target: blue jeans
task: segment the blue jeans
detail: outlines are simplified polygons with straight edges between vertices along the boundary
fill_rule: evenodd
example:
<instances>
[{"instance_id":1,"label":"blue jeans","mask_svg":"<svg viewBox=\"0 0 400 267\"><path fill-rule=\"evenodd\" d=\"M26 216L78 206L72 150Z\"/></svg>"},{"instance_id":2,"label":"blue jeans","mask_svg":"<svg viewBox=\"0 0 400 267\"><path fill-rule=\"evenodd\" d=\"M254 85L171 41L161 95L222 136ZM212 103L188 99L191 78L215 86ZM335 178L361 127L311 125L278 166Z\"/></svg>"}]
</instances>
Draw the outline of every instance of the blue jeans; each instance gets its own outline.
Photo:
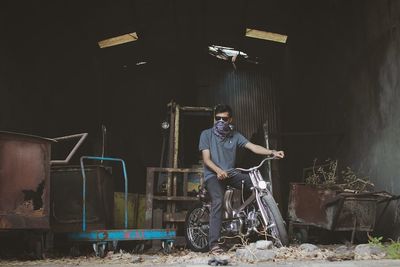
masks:
<instances>
[{"instance_id":1,"label":"blue jeans","mask_svg":"<svg viewBox=\"0 0 400 267\"><path fill-rule=\"evenodd\" d=\"M211 177L206 180L206 187L209 193L211 200L211 206L209 228L209 247L211 248L217 244L221 233L222 219L224 207L223 203L225 190L228 185L238 189L242 189L242 181L244 181L244 190L247 196L251 192L250 188L253 186L250 178L248 174L238 173L233 176L229 178L222 180L218 180L216 175Z\"/></svg>"}]
</instances>

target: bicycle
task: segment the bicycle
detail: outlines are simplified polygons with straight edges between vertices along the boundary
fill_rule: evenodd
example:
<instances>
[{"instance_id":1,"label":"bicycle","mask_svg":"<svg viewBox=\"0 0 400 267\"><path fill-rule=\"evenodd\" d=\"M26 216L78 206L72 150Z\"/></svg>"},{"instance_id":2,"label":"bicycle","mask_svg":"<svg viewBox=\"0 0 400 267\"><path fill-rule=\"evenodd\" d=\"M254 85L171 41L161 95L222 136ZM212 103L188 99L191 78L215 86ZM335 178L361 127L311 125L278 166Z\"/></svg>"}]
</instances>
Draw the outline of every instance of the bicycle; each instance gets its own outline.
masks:
<instances>
[{"instance_id":1,"label":"bicycle","mask_svg":"<svg viewBox=\"0 0 400 267\"><path fill-rule=\"evenodd\" d=\"M274 199L272 193L272 185L271 181L265 181L259 169L266 161L276 159L273 157L269 157L262 160L259 165L248 169L236 168L235 170L248 173L253 185L251 189L252 193L245 201L243 197L243 186L242 189L242 196L241 205L237 208L233 208L233 189L228 186L225 192L224 199L224 215L221 232L221 238L235 237L248 238L254 234L265 237L266 239L271 238L274 245L278 247L287 246L289 242L284 220ZM192 250L198 252L203 252L208 251L208 246L209 218L211 203L205 188L200 188L198 196L201 202L198 204L187 213L185 221L185 237L188 247Z\"/></svg>"}]
</instances>

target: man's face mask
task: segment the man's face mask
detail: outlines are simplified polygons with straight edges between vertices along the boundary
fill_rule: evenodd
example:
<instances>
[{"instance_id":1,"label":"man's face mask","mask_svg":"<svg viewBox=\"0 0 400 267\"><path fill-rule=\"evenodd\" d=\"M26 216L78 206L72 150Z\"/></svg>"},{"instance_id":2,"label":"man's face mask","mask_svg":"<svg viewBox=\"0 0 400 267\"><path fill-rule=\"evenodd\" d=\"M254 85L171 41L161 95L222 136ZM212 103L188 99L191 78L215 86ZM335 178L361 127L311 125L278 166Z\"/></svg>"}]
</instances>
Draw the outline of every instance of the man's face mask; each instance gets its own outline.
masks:
<instances>
[{"instance_id":1,"label":"man's face mask","mask_svg":"<svg viewBox=\"0 0 400 267\"><path fill-rule=\"evenodd\" d=\"M217 120L219 121L216 121L213 128L214 134L221 138L225 138L231 131L231 128L228 121L221 120Z\"/></svg>"}]
</instances>

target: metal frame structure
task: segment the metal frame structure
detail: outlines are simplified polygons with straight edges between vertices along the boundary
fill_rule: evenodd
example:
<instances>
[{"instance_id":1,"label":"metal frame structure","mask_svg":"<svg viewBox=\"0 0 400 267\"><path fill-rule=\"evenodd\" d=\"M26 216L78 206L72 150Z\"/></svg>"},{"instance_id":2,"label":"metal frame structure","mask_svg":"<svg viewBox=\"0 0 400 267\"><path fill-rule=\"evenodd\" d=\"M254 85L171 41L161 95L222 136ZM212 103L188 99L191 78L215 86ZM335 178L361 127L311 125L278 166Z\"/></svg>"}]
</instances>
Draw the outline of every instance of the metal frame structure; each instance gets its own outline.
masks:
<instances>
[{"instance_id":1,"label":"metal frame structure","mask_svg":"<svg viewBox=\"0 0 400 267\"><path fill-rule=\"evenodd\" d=\"M188 196L188 178L190 173L195 173L200 174L200 185L202 185L204 180L203 169L175 168L162 168L150 167L147 168L146 187L146 203L145 222L146 228L152 228L156 226L160 227L163 223L172 228L176 228L176 223L182 223L185 221L186 213L185 211L176 211L176 202L191 202L198 201L198 197ZM165 196L155 195L154 192L155 173L167 173L167 191ZM166 202L166 209L161 216L162 223L160 220L159 216L155 216L154 204L155 201ZM178 180L177 175L179 174L183 175L183 196L178 196ZM178 237L177 242L181 244L182 238Z\"/></svg>"},{"instance_id":2,"label":"metal frame structure","mask_svg":"<svg viewBox=\"0 0 400 267\"><path fill-rule=\"evenodd\" d=\"M180 117L186 113L210 113L212 116L213 109L210 107L199 107L181 106L172 101L167 105L170 110L169 113L170 119L169 137L168 158L168 162L167 167L174 168L178 168L178 156L179 152L180 124Z\"/></svg>"},{"instance_id":3,"label":"metal frame structure","mask_svg":"<svg viewBox=\"0 0 400 267\"><path fill-rule=\"evenodd\" d=\"M200 184L202 184L204 179L203 168L180 168L178 161L180 152L181 152L179 143L181 130L181 117L189 115L197 116L202 115L210 115L210 121L212 121L213 108L209 107L201 107L181 106L173 101L167 104L168 112L169 127L168 132L168 150L165 152L163 144L160 167L147 167L146 190L146 209L145 222L146 228L158 228L164 225L168 227L179 229L179 224L185 221L186 211L177 211L177 204L186 202L188 206L199 198L193 197L187 195L188 187L188 178L190 173L196 173L200 175ZM166 195L162 196L154 194L155 173L162 174L167 174L167 190ZM156 204L164 201L167 204L164 210L155 208ZM183 175L183 189L178 187L178 175ZM183 236L176 238L177 243L183 243ZM183 195L178 196L177 192L183 190ZM166 164L162 164L165 157L166 159ZM154 241L152 246L155 246ZM164 155L166 152L166 157Z\"/></svg>"}]
</instances>

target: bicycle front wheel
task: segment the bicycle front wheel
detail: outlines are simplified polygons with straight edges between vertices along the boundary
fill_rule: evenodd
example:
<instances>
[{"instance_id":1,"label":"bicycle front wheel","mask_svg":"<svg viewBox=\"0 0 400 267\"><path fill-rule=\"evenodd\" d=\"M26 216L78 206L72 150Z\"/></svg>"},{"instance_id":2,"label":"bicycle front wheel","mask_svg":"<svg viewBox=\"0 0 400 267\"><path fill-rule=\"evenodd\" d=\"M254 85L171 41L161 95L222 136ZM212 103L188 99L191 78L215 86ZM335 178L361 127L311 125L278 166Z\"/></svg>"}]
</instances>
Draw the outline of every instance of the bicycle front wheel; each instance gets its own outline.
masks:
<instances>
[{"instance_id":1,"label":"bicycle front wheel","mask_svg":"<svg viewBox=\"0 0 400 267\"><path fill-rule=\"evenodd\" d=\"M261 200L263 207L259 207L265 209L268 217L267 234L271 236L273 240L274 245L278 247L285 246L289 244L288 236L283 218L275 201L271 194L267 194L262 197Z\"/></svg>"},{"instance_id":2,"label":"bicycle front wheel","mask_svg":"<svg viewBox=\"0 0 400 267\"><path fill-rule=\"evenodd\" d=\"M209 231L209 211L207 207L205 207L201 204L194 207L187 213L185 223L185 237L187 245L192 251L199 252L204 252L208 251L209 247L208 239Z\"/></svg>"}]
</instances>

